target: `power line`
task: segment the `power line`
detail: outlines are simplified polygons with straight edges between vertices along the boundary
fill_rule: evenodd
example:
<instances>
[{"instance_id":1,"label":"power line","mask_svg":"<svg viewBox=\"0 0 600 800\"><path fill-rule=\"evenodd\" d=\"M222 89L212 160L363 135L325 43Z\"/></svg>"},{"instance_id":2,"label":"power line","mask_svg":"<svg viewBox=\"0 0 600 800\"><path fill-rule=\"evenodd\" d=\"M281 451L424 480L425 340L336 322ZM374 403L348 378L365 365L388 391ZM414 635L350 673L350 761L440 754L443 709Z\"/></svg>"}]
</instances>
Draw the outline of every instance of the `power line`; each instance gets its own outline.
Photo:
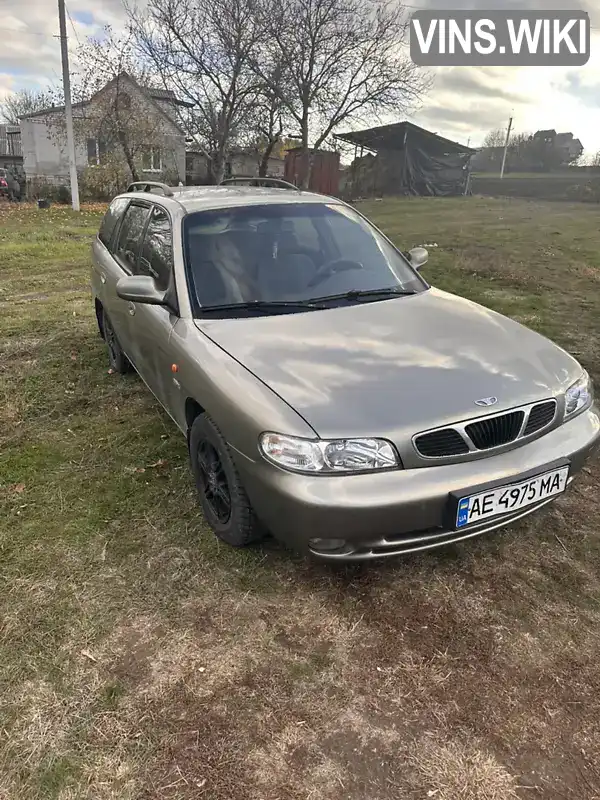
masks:
<instances>
[{"instance_id":1,"label":"power line","mask_svg":"<svg viewBox=\"0 0 600 800\"><path fill-rule=\"evenodd\" d=\"M5 27L0 27L0 31L14 33L46 37L55 38L59 38L56 34L20 29ZM443 9L439 9L425 8L424 6L405 3L401 3L402 7L413 10L445 11ZM78 42L80 42L77 32L70 14L67 8L67 14ZM600 30L600 26L589 25L591 30ZM125 7L124 2L123 5Z\"/></svg>"},{"instance_id":2,"label":"power line","mask_svg":"<svg viewBox=\"0 0 600 800\"><path fill-rule=\"evenodd\" d=\"M66 12L69 20L77 41L80 46L82 44L81 43L76 29L70 14L68 7L65 5Z\"/></svg>"},{"instance_id":3,"label":"power line","mask_svg":"<svg viewBox=\"0 0 600 800\"><path fill-rule=\"evenodd\" d=\"M46 37L51 37L54 35L46 33L12 28L4 27L0 27L0 31L29 35L32 35Z\"/></svg>"}]
</instances>

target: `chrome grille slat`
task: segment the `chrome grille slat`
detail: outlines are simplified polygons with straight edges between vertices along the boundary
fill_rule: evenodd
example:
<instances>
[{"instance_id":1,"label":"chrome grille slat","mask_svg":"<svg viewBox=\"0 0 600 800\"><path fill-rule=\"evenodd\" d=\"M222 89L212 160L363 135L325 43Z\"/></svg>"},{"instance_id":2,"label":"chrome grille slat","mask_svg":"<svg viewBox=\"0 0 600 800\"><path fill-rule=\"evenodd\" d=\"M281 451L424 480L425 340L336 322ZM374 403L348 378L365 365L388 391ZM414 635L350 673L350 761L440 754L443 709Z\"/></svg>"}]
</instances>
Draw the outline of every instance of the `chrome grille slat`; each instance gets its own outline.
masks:
<instances>
[{"instance_id":1,"label":"chrome grille slat","mask_svg":"<svg viewBox=\"0 0 600 800\"><path fill-rule=\"evenodd\" d=\"M556 413L556 401L548 401L536 405L531 409L528 421L525 430L524 435L530 435L542 429L548 425L554 420Z\"/></svg>"},{"instance_id":2,"label":"chrome grille slat","mask_svg":"<svg viewBox=\"0 0 600 800\"><path fill-rule=\"evenodd\" d=\"M427 457L438 457L446 455L457 455L469 453L469 447L457 430L451 429L441 429L432 433L416 438L417 450Z\"/></svg>"},{"instance_id":3,"label":"chrome grille slat","mask_svg":"<svg viewBox=\"0 0 600 800\"><path fill-rule=\"evenodd\" d=\"M479 453L503 446L540 432L553 423L556 417L557 405L556 399L549 399L500 413L479 418L416 434L413 438L414 447L421 456L426 459L441 458Z\"/></svg>"},{"instance_id":4,"label":"chrome grille slat","mask_svg":"<svg viewBox=\"0 0 600 800\"><path fill-rule=\"evenodd\" d=\"M512 442L518 437L525 415L523 410L510 412L503 415L474 422L466 425L465 430L472 442L478 450L487 450Z\"/></svg>"}]
</instances>

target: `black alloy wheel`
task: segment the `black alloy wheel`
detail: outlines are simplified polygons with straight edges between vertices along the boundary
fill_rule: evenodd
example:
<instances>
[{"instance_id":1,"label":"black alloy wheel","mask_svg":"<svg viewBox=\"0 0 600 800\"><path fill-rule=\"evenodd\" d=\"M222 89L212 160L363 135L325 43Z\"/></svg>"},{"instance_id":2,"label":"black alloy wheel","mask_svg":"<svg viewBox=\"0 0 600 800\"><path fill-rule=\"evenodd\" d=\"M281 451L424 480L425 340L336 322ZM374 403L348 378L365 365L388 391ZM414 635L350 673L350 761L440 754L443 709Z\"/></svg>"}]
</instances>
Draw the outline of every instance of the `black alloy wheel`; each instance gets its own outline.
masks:
<instances>
[{"instance_id":1,"label":"black alloy wheel","mask_svg":"<svg viewBox=\"0 0 600 800\"><path fill-rule=\"evenodd\" d=\"M206 440L200 440L196 456L198 467L199 480L206 502L210 506L211 515L215 518L219 525L226 525L231 515L231 497L227 478L217 450Z\"/></svg>"},{"instance_id":2,"label":"black alloy wheel","mask_svg":"<svg viewBox=\"0 0 600 800\"><path fill-rule=\"evenodd\" d=\"M264 537L265 532L254 512L244 488L230 448L223 434L207 414L203 413L196 417L191 426L188 437L190 459L203 511L207 522L217 537L233 547L243 547Z\"/></svg>"}]
</instances>

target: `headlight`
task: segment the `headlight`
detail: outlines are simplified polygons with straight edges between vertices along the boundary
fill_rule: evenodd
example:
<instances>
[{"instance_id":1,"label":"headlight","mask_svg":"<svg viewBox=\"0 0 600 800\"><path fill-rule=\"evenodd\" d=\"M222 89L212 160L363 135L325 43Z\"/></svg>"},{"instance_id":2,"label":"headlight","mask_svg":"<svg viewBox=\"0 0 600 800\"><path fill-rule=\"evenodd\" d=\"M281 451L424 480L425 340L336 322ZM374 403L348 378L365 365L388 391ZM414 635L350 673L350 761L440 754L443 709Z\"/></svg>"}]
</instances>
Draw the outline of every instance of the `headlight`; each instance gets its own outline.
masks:
<instances>
[{"instance_id":1,"label":"headlight","mask_svg":"<svg viewBox=\"0 0 600 800\"><path fill-rule=\"evenodd\" d=\"M566 391L565 398L565 419L567 419L590 405L593 399L593 386L590 378L587 372L584 372L581 378Z\"/></svg>"},{"instance_id":2,"label":"headlight","mask_svg":"<svg viewBox=\"0 0 600 800\"><path fill-rule=\"evenodd\" d=\"M385 440L368 438L331 440L311 440L268 432L262 434L259 440L260 449L264 456L279 466L292 471L315 473L333 473L391 469L400 466L399 460L392 445Z\"/></svg>"}]
</instances>

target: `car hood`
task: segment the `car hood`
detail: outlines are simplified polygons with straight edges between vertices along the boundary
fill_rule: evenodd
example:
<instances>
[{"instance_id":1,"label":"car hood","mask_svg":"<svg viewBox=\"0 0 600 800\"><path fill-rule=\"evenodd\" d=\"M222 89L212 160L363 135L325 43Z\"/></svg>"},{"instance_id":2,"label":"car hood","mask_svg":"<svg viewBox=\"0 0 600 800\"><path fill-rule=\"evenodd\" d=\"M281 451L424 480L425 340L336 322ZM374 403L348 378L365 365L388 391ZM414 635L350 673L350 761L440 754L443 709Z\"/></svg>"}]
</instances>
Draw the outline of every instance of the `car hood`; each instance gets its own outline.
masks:
<instances>
[{"instance_id":1,"label":"car hood","mask_svg":"<svg viewBox=\"0 0 600 800\"><path fill-rule=\"evenodd\" d=\"M434 288L420 294L371 303L355 304L325 310L238 319L196 320L198 328L272 389L311 425L319 437L382 436L395 440L408 434L554 396L579 377L581 369L576 360L549 340L514 321L473 302ZM475 400L494 396L499 402L489 409L477 407Z\"/></svg>"}]
</instances>

